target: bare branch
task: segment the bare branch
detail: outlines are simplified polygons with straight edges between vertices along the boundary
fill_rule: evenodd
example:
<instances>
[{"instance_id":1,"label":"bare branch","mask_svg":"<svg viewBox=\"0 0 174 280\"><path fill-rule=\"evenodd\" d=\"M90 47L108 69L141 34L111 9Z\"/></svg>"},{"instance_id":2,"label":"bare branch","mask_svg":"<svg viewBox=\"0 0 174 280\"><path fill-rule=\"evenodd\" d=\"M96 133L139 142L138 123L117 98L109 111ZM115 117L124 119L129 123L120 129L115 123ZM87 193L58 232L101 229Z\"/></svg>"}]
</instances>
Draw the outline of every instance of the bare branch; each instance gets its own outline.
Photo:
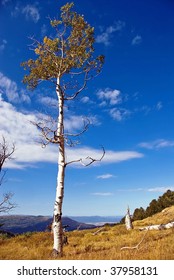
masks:
<instances>
[{"instance_id":1,"label":"bare branch","mask_svg":"<svg viewBox=\"0 0 174 280\"><path fill-rule=\"evenodd\" d=\"M4 164L7 159L11 159L11 155L14 153L15 149L14 143L10 151L9 150L7 143L4 137L2 135L2 143L0 143L0 173L2 174L0 178L0 186L1 186L5 176L6 172L7 171L2 170ZM3 197L2 201L0 201L0 213L3 212L7 212L16 207L16 204L12 203L11 200L11 199L13 195L12 193L6 193L8 194L4 194Z\"/></svg>"},{"instance_id":2,"label":"bare branch","mask_svg":"<svg viewBox=\"0 0 174 280\"><path fill-rule=\"evenodd\" d=\"M44 147L50 143L59 144L59 139L56 134L56 130L50 128L46 126L45 125L44 123L40 122L38 123L31 121L32 124L36 126L39 131L41 132L41 136L46 140L46 142L42 142L42 146ZM51 137L50 135L52 134L53 136Z\"/></svg>"},{"instance_id":3,"label":"bare branch","mask_svg":"<svg viewBox=\"0 0 174 280\"><path fill-rule=\"evenodd\" d=\"M87 78L88 72L85 72L84 82L81 88L79 89L71 96L65 95L67 96L63 99L68 100L72 100L76 98L85 88L87 84L87 80L89 80Z\"/></svg>"},{"instance_id":4,"label":"bare branch","mask_svg":"<svg viewBox=\"0 0 174 280\"><path fill-rule=\"evenodd\" d=\"M89 156L84 159L80 158L81 159L73 160L71 161L66 163L65 166L67 166L67 165L80 162L81 164L82 165L86 167L87 167L94 163L94 162L98 162L102 160L104 158L105 154L105 150L103 146L102 147L103 153L100 159L96 159ZM83 161L86 160L90 162L86 163Z\"/></svg>"},{"instance_id":5,"label":"bare branch","mask_svg":"<svg viewBox=\"0 0 174 280\"><path fill-rule=\"evenodd\" d=\"M125 246L127 247L123 247L119 250L123 250L128 249L128 250L137 249L138 250L140 245L143 241L144 240L146 235L148 231L146 231L139 243L135 246L131 247Z\"/></svg>"},{"instance_id":6,"label":"bare branch","mask_svg":"<svg viewBox=\"0 0 174 280\"><path fill-rule=\"evenodd\" d=\"M12 193L6 193L8 194L4 194L3 199L0 203L0 213L6 213L13 209L17 207L17 205L16 204L11 202L11 197L12 199L13 195Z\"/></svg>"},{"instance_id":7,"label":"bare branch","mask_svg":"<svg viewBox=\"0 0 174 280\"><path fill-rule=\"evenodd\" d=\"M70 137L79 137L80 136L88 130L90 124L90 120L87 118L85 118L85 121L83 118L84 126L84 127L82 131L77 133L70 133L68 132L64 134L64 136L65 138ZM87 122L85 122L86 119Z\"/></svg>"},{"instance_id":8,"label":"bare branch","mask_svg":"<svg viewBox=\"0 0 174 280\"><path fill-rule=\"evenodd\" d=\"M2 172L1 170L1 174L3 172L3 174L0 178L0 187L4 181L4 176L5 178L6 171L3 170Z\"/></svg>"},{"instance_id":9,"label":"bare branch","mask_svg":"<svg viewBox=\"0 0 174 280\"><path fill-rule=\"evenodd\" d=\"M14 143L11 149L11 151L8 150L8 146L4 137L3 135L2 137L2 143L0 143L0 173L2 169L2 167L7 159L11 159L11 155L14 153L15 149Z\"/></svg>"},{"instance_id":10,"label":"bare branch","mask_svg":"<svg viewBox=\"0 0 174 280\"><path fill-rule=\"evenodd\" d=\"M104 227L103 227L99 229L92 234L95 235L96 235L100 232L104 230Z\"/></svg>"}]
</instances>

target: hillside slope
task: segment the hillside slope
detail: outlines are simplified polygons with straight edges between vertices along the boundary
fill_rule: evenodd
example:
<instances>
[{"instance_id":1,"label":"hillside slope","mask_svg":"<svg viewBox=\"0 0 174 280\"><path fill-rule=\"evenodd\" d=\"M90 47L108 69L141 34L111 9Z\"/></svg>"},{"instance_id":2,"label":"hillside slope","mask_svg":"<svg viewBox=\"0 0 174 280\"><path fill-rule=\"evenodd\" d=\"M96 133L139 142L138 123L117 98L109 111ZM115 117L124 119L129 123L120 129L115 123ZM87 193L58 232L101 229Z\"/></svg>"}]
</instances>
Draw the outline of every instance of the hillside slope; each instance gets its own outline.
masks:
<instances>
[{"instance_id":1,"label":"hillside slope","mask_svg":"<svg viewBox=\"0 0 174 280\"><path fill-rule=\"evenodd\" d=\"M165 224L174 221L174 206L171 206L166 208L160 212L150 217L146 218L145 219L136 221L133 223L135 227L140 226L146 226L156 224Z\"/></svg>"},{"instance_id":2,"label":"hillside slope","mask_svg":"<svg viewBox=\"0 0 174 280\"><path fill-rule=\"evenodd\" d=\"M174 206L166 209L162 212L142 221L136 221L134 224L135 226L133 230L127 231L125 225L105 226L99 229L81 230L76 230L65 233L68 237L68 245L64 246L64 255L62 259L68 260L72 259L77 260L143 260L174 260L174 228L161 230L155 230L143 232L137 229L143 225L166 223L174 219ZM52 259L52 255L51 255L53 243L53 237L51 233L45 232L40 232L36 233L24 234L10 238L0 237L0 260L7 259L11 260L26 259L43 260ZM123 249L123 247L128 247L129 249Z\"/></svg>"}]
</instances>

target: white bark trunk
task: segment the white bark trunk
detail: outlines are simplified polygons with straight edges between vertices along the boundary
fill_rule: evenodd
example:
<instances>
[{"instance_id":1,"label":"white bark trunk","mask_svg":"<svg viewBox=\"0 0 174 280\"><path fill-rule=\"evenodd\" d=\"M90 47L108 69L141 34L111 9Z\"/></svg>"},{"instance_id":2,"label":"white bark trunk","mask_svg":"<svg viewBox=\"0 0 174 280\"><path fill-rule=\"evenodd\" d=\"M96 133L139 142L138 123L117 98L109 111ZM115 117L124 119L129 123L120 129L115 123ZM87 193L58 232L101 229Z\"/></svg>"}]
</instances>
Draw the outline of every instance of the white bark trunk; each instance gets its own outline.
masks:
<instances>
[{"instance_id":1,"label":"white bark trunk","mask_svg":"<svg viewBox=\"0 0 174 280\"><path fill-rule=\"evenodd\" d=\"M54 207L53 226L53 232L54 240L53 251L54 255L57 255L62 256L63 252L63 239L62 218L62 208L64 193L64 187L65 169L66 165L65 164L65 155L64 134L64 100L63 93L60 91L59 86L59 77L57 80L57 86L56 90L58 99L59 111L57 130L56 136L59 142L58 163L58 173L57 178L56 195Z\"/></svg>"},{"instance_id":2,"label":"white bark trunk","mask_svg":"<svg viewBox=\"0 0 174 280\"><path fill-rule=\"evenodd\" d=\"M130 212L129 207L128 207L126 216L125 217L125 221L126 229L129 230L133 229L133 225L132 224Z\"/></svg>"}]
</instances>

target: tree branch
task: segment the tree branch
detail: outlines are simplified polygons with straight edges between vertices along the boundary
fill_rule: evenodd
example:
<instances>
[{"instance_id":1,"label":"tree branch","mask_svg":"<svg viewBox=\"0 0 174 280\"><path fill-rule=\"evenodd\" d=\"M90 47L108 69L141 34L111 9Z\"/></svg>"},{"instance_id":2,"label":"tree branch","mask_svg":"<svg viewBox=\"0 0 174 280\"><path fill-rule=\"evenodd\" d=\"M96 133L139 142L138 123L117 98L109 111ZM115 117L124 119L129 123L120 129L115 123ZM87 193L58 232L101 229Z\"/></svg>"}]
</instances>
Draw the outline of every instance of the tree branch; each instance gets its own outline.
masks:
<instances>
[{"instance_id":1,"label":"tree branch","mask_svg":"<svg viewBox=\"0 0 174 280\"><path fill-rule=\"evenodd\" d=\"M4 137L3 135L2 137L2 143L0 143L0 173L2 169L2 167L7 159L11 159L11 155L14 153L15 149L15 145L13 144L11 151L9 153L8 146Z\"/></svg>"},{"instance_id":2,"label":"tree branch","mask_svg":"<svg viewBox=\"0 0 174 280\"><path fill-rule=\"evenodd\" d=\"M102 160L105 155L105 150L103 146L102 147L103 153L100 159L96 159L89 156L84 159L81 158L76 160L71 160L73 161L68 162L65 164L66 166L71 164L80 162L81 164L82 165L86 167L87 167L94 163L94 162L98 162ZM89 160L89 161L88 163L84 163L84 160Z\"/></svg>"},{"instance_id":3,"label":"tree branch","mask_svg":"<svg viewBox=\"0 0 174 280\"><path fill-rule=\"evenodd\" d=\"M137 249L138 250L140 245L143 241L145 239L145 235L146 236L148 231L146 232L145 233L140 241L137 245L132 247L126 246L127 247L123 247L119 250L123 250L128 249L128 250Z\"/></svg>"},{"instance_id":4,"label":"tree branch","mask_svg":"<svg viewBox=\"0 0 174 280\"><path fill-rule=\"evenodd\" d=\"M84 127L82 131L78 133L65 133L64 136L65 138L70 137L77 137L81 135L87 131L89 127L90 124L90 120L87 118L86 117L87 122L86 124L84 119L83 121L84 123Z\"/></svg>"},{"instance_id":5,"label":"tree branch","mask_svg":"<svg viewBox=\"0 0 174 280\"><path fill-rule=\"evenodd\" d=\"M64 97L64 100L72 100L76 98L85 88L87 84L87 80L89 80L87 78L88 72L85 72L84 82L81 88L78 90L71 96L66 95L66 97Z\"/></svg>"},{"instance_id":6,"label":"tree branch","mask_svg":"<svg viewBox=\"0 0 174 280\"><path fill-rule=\"evenodd\" d=\"M16 208L17 205L14 203L13 203L10 201L13 196L13 194L11 193L7 193L6 195L5 193L3 199L0 203L0 213L6 213L15 208Z\"/></svg>"},{"instance_id":7,"label":"tree branch","mask_svg":"<svg viewBox=\"0 0 174 280\"><path fill-rule=\"evenodd\" d=\"M11 155L14 153L15 149L15 145L12 146L11 151L9 151L7 143L4 137L2 135L2 143L0 143L0 172L1 174L2 170L4 164L7 159L11 159ZM6 193L8 194L4 194L3 197L2 201L0 201L0 213L3 212L7 212L16 207L16 204L15 204L10 201L13 195L12 193ZM3 175L0 178L0 186L1 186L6 173L6 171L3 171Z\"/></svg>"},{"instance_id":8,"label":"tree branch","mask_svg":"<svg viewBox=\"0 0 174 280\"><path fill-rule=\"evenodd\" d=\"M56 135L56 130L54 130L46 126L45 125L45 124L41 122L37 123L33 121L31 121L32 124L36 126L39 131L41 131L41 136L46 140L46 144L45 142L42 143L43 147L47 146L49 143L58 144L60 143L59 139ZM48 135L53 134L53 137L51 137Z\"/></svg>"}]
</instances>

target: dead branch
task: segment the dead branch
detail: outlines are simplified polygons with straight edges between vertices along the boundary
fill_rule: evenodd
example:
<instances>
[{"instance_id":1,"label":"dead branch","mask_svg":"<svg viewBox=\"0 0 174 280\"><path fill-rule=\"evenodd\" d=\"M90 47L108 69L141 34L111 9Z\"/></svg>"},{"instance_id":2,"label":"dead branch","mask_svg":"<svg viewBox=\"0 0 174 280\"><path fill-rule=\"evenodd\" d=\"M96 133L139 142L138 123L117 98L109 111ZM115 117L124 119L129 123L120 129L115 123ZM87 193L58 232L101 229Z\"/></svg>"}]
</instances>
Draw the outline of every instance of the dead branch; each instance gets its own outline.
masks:
<instances>
[{"instance_id":1,"label":"dead branch","mask_svg":"<svg viewBox=\"0 0 174 280\"><path fill-rule=\"evenodd\" d=\"M42 145L42 147L44 147L48 145L50 143L59 144L59 139L56 135L56 130L47 126L42 122L39 122L37 123L33 121L31 121L31 124L35 125L40 132L41 132L41 137L46 141L44 142L43 140ZM53 122L52 125L53 127Z\"/></svg>"},{"instance_id":2,"label":"dead branch","mask_svg":"<svg viewBox=\"0 0 174 280\"><path fill-rule=\"evenodd\" d=\"M92 234L95 235L96 235L104 229L103 227L97 230L97 231Z\"/></svg>"},{"instance_id":3,"label":"dead branch","mask_svg":"<svg viewBox=\"0 0 174 280\"><path fill-rule=\"evenodd\" d=\"M145 235L146 236L148 231L146 232L145 233L140 241L137 245L132 247L126 246L121 248L120 250L127 250L125 249L132 250L137 249L138 250L140 245L143 241L145 239Z\"/></svg>"},{"instance_id":4,"label":"dead branch","mask_svg":"<svg viewBox=\"0 0 174 280\"><path fill-rule=\"evenodd\" d=\"M63 134L64 139L67 146L73 147L79 144L80 142L77 140L72 140L71 137L76 138L80 136L87 131L90 124L90 121L87 117L86 120L83 120L84 124L83 128L80 132L76 133L71 133L67 132ZM87 119L87 123L86 121Z\"/></svg>"},{"instance_id":5,"label":"dead branch","mask_svg":"<svg viewBox=\"0 0 174 280\"><path fill-rule=\"evenodd\" d=\"M6 172L7 171L2 170L4 164L7 159L11 159L12 157L10 156L14 153L15 149L15 145L12 146L11 150L9 150L7 143L4 137L2 135L2 141L0 144L0 171L1 175L0 180L0 186L1 186L4 180L4 179ZM11 210L16 207L16 204L11 202L11 197L12 199L13 194L9 192L9 193L4 194L2 199L0 202L0 213L6 213L10 211Z\"/></svg>"},{"instance_id":6,"label":"dead branch","mask_svg":"<svg viewBox=\"0 0 174 280\"><path fill-rule=\"evenodd\" d=\"M13 197L13 193L9 193L11 192L4 194L3 199L0 203L0 213L6 213L15 208L16 208L17 205L16 204L11 202L11 198Z\"/></svg>"},{"instance_id":7,"label":"dead branch","mask_svg":"<svg viewBox=\"0 0 174 280\"><path fill-rule=\"evenodd\" d=\"M2 143L0 143L0 172L2 171L2 167L7 159L11 159L11 155L14 153L15 149L14 143L11 149L11 151L9 151L8 146L4 137L3 135L2 138Z\"/></svg>"},{"instance_id":8,"label":"dead branch","mask_svg":"<svg viewBox=\"0 0 174 280\"><path fill-rule=\"evenodd\" d=\"M90 120L87 118L86 117L84 121L84 118L83 121L84 125L83 130L77 133L68 133L70 132L64 133L64 137L66 138L71 137L79 137L80 136L88 130L90 124ZM86 119L87 122L85 122Z\"/></svg>"},{"instance_id":9,"label":"dead branch","mask_svg":"<svg viewBox=\"0 0 174 280\"><path fill-rule=\"evenodd\" d=\"M76 230L77 230L77 231L81 228L82 224L79 224Z\"/></svg>"},{"instance_id":10,"label":"dead branch","mask_svg":"<svg viewBox=\"0 0 174 280\"><path fill-rule=\"evenodd\" d=\"M103 146L102 147L103 153L100 159L96 159L89 156L84 159L80 158L81 159L73 160L71 161L66 163L66 166L71 164L80 162L81 164L82 165L86 167L87 167L94 163L94 162L98 162L102 160L105 155L105 150ZM88 160L89 161L88 163L84 163L84 160Z\"/></svg>"}]
</instances>

